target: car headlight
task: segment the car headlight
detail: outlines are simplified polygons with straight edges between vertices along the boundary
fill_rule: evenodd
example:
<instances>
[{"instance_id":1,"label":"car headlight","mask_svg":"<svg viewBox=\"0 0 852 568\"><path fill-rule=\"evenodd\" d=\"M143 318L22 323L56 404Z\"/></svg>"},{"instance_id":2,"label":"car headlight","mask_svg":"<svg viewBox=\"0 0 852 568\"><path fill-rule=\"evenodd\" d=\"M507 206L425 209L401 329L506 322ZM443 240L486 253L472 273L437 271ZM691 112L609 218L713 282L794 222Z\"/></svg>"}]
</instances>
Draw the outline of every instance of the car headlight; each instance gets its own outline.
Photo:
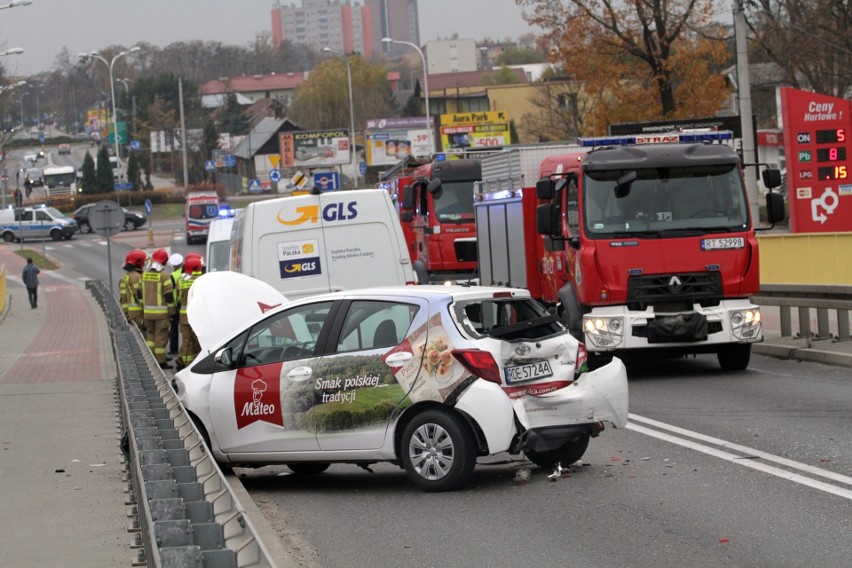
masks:
<instances>
[{"instance_id":1,"label":"car headlight","mask_svg":"<svg viewBox=\"0 0 852 568\"><path fill-rule=\"evenodd\" d=\"M623 320L622 316L616 317L584 316L584 329L586 338L598 347L615 348L619 346L623 340Z\"/></svg>"},{"instance_id":2,"label":"car headlight","mask_svg":"<svg viewBox=\"0 0 852 568\"><path fill-rule=\"evenodd\" d=\"M753 339L759 336L761 328L761 313L759 308L740 310L732 311L730 314L731 332L736 339Z\"/></svg>"}]
</instances>

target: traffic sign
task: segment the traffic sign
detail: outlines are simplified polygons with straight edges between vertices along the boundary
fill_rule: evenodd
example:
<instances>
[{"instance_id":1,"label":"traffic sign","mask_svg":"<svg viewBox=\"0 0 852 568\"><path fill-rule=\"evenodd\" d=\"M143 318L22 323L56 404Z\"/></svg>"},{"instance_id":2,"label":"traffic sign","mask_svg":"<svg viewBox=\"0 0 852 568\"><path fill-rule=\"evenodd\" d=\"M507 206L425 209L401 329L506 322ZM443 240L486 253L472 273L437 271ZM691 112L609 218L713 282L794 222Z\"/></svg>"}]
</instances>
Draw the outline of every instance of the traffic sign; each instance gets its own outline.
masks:
<instances>
[{"instance_id":1,"label":"traffic sign","mask_svg":"<svg viewBox=\"0 0 852 568\"><path fill-rule=\"evenodd\" d=\"M230 154L226 156L225 161L225 166L230 168L236 166L236 157Z\"/></svg>"},{"instance_id":2,"label":"traffic sign","mask_svg":"<svg viewBox=\"0 0 852 568\"><path fill-rule=\"evenodd\" d=\"M293 177L291 178L291 182L295 187L299 189L303 189L307 185L308 181L307 177L300 171L297 171Z\"/></svg>"},{"instance_id":3,"label":"traffic sign","mask_svg":"<svg viewBox=\"0 0 852 568\"><path fill-rule=\"evenodd\" d=\"M139 150L141 147L141 145L139 141L137 140L132 140L130 144L131 149L135 150Z\"/></svg>"},{"instance_id":4,"label":"traffic sign","mask_svg":"<svg viewBox=\"0 0 852 568\"><path fill-rule=\"evenodd\" d=\"M92 229L100 235L108 237L120 232L125 222L125 216L123 210L119 204L110 200L104 200L96 203L92 208L89 214L89 222Z\"/></svg>"},{"instance_id":5,"label":"traffic sign","mask_svg":"<svg viewBox=\"0 0 852 568\"><path fill-rule=\"evenodd\" d=\"M150 216L152 211L152 203L150 199L146 199L144 203L144 207L146 214Z\"/></svg>"},{"instance_id":6,"label":"traffic sign","mask_svg":"<svg viewBox=\"0 0 852 568\"><path fill-rule=\"evenodd\" d=\"M260 180L258 179L250 179L249 181L248 188L250 192L260 192L262 189L262 185Z\"/></svg>"},{"instance_id":7,"label":"traffic sign","mask_svg":"<svg viewBox=\"0 0 852 568\"><path fill-rule=\"evenodd\" d=\"M280 170L276 169L273 169L269 171L269 178L271 182L276 183L280 181L281 177L281 175Z\"/></svg>"},{"instance_id":8,"label":"traffic sign","mask_svg":"<svg viewBox=\"0 0 852 568\"><path fill-rule=\"evenodd\" d=\"M314 185L320 188L321 191L335 190L339 189L339 174L336 172L314 172Z\"/></svg>"},{"instance_id":9,"label":"traffic sign","mask_svg":"<svg viewBox=\"0 0 852 568\"><path fill-rule=\"evenodd\" d=\"M215 171L216 167L215 163L211 160L206 160L204 166L205 171Z\"/></svg>"},{"instance_id":10,"label":"traffic sign","mask_svg":"<svg viewBox=\"0 0 852 568\"><path fill-rule=\"evenodd\" d=\"M362 161L359 162L359 171L362 176L366 175L367 170L367 166L366 162L362 160Z\"/></svg>"},{"instance_id":11,"label":"traffic sign","mask_svg":"<svg viewBox=\"0 0 852 568\"><path fill-rule=\"evenodd\" d=\"M119 191L123 191L130 190L134 187L132 182L117 182L115 183L114 184L114 190Z\"/></svg>"}]
</instances>

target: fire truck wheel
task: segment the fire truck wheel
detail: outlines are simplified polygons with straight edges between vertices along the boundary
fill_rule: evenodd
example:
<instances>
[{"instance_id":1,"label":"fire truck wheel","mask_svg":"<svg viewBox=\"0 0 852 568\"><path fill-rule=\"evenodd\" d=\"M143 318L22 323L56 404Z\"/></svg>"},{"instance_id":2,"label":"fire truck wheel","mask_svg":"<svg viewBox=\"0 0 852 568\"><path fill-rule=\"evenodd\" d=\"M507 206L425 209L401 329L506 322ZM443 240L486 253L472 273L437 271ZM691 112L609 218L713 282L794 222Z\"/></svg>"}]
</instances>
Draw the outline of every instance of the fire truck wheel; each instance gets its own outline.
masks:
<instances>
[{"instance_id":1,"label":"fire truck wheel","mask_svg":"<svg viewBox=\"0 0 852 568\"><path fill-rule=\"evenodd\" d=\"M751 344L735 344L725 346L720 348L717 353L717 358L722 369L726 371L739 371L747 368L750 360L751 348Z\"/></svg>"},{"instance_id":2,"label":"fire truck wheel","mask_svg":"<svg viewBox=\"0 0 852 568\"><path fill-rule=\"evenodd\" d=\"M588 367L591 372L602 367L608 364L612 361L613 357L612 353L597 353L590 352L588 355Z\"/></svg>"}]
</instances>

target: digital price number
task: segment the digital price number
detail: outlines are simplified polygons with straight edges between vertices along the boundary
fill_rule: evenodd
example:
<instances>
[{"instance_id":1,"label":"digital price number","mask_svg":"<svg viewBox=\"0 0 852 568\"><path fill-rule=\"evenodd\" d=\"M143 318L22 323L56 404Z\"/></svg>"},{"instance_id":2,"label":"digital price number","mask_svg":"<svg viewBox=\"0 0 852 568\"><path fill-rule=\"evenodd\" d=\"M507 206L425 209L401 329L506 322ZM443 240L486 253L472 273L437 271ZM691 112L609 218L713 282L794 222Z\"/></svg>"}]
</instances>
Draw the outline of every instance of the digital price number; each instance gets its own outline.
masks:
<instances>
[{"instance_id":1,"label":"digital price number","mask_svg":"<svg viewBox=\"0 0 852 568\"><path fill-rule=\"evenodd\" d=\"M836 128L838 129L818 130L816 132L816 144L833 143L844 142L846 141L844 128Z\"/></svg>"},{"instance_id":2,"label":"digital price number","mask_svg":"<svg viewBox=\"0 0 852 568\"><path fill-rule=\"evenodd\" d=\"M817 162L825 162L846 161L847 155L846 147L829 147L825 148L817 148Z\"/></svg>"},{"instance_id":3,"label":"digital price number","mask_svg":"<svg viewBox=\"0 0 852 568\"><path fill-rule=\"evenodd\" d=\"M818 168L818 180L842 180L847 179L847 167L844 165L837 165L839 166L821 167Z\"/></svg>"}]
</instances>

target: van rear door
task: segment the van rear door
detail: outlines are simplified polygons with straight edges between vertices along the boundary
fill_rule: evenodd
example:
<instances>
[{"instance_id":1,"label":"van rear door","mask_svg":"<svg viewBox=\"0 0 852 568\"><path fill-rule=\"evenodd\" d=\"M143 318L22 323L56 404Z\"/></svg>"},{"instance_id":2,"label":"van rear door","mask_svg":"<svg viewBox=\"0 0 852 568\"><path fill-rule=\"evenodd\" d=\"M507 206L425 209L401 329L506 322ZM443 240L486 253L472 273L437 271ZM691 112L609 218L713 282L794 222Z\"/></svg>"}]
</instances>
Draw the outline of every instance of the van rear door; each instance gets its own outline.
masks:
<instances>
[{"instance_id":1,"label":"van rear door","mask_svg":"<svg viewBox=\"0 0 852 568\"><path fill-rule=\"evenodd\" d=\"M320 196L323 222L325 265L329 267L330 289L335 291L377 286L406 285L406 278L400 256L408 260L407 252L399 239L400 230L390 224L398 221L386 193L369 191L362 192L351 191L338 193L325 193Z\"/></svg>"},{"instance_id":2,"label":"van rear door","mask_svg":"<svg viewBox=\"0 0 852 568\"><path fill-rule=\"evenodd\" d=\"M252 253L255 277L272 285L291 299L329 292L329 269L321 252L327 247L322 230L323 217L317 199L290 198L281 201L280 207L258 206L254 212L254 229L257 239Z\"/></svg>"}]
</instances>

